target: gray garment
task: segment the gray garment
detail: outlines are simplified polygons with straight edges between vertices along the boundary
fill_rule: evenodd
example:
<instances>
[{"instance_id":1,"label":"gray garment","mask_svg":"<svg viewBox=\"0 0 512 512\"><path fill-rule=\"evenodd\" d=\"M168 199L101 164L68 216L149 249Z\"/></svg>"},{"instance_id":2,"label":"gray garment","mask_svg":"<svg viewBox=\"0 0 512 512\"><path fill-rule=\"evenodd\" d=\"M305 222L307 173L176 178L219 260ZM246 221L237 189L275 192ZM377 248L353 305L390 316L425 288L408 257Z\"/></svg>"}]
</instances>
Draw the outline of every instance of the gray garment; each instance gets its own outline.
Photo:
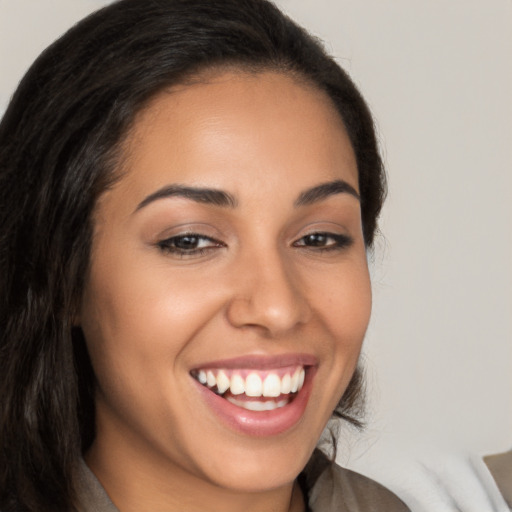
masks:
<instances>
[{"instance_id":1,"label":"gray garment","mask_svg":"<svg viewBox=\"0 0 512 512\"><path fill-rule=\"evenodd\" d=\"M105 490L82 458L78 472L77 485L77 512L119 512L108 496Z\"/></svg>"},{"instance_id":2,"label":"gray garment","mask_svg":"<svg viewBox=\"0 0 512 512\"><path fill-rule=\"evenodd\" d=\"M383 486L359 474L327 462L322 454L316 452L305 471L305 480L314 483L310 488L309 495L309 511L314 512L408 512L409 510L403 502ZM78 482L78 512L119 512L108 496L105 490L85 463L81 460ZM318 477L309 478L308 469L310 473L314 470L321 469Z\"/></svg>"}]
</instances>

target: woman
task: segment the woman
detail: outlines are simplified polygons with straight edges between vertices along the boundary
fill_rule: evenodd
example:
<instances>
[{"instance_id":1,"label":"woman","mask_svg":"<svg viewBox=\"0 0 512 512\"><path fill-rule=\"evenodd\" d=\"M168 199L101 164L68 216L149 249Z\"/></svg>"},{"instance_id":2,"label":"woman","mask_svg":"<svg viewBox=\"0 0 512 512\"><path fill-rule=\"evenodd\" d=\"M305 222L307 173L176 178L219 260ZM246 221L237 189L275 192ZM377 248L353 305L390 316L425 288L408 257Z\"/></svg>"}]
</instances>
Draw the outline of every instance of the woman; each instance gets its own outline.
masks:
<instances>
[{"instance_id":1,"label":"woman","mask_svg":"<svg viewBox=\"0 0 512 512\"><path fill-rule=\"evenodd\" d=\"M15 94L0 126L1 304L2 339L1 502L2 510L196 510L251 511L406 510L401 501L376 483L337 467L313 450L333 412L356 426L361 382L356 365L372 305L365 251L371 248L384 194L384 177L370 113L352 82L316 41L264 0L122 0L87 18L62 37L36 61Z\"/></svg>"}]
</instances>

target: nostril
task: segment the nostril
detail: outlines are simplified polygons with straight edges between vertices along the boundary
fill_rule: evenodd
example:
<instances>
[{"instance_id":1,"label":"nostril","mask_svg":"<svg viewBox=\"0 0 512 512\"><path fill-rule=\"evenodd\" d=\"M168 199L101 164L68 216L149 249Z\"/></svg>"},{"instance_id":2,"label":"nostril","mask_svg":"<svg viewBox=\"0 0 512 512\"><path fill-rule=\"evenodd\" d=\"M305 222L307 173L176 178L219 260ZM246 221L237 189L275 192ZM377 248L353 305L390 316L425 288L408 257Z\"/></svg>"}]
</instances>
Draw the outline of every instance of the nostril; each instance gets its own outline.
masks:
<instances>
[{"instance_id":1,"label":"nostril","mask_svg":"<svg viewBox=\"0 0 512 512\"><path fill-rule=\"evenodd\" d=\"M252 297L251 299L237 298L232 300L227 307L227 314L228 320L234 327L259 328L273 334L293 329L300 324L307 323L310 317L310 311L306 301L296 295L283 296L282 294L274 293L270 293L267 297L261 295Z\"/></svg>"}]
</instances>

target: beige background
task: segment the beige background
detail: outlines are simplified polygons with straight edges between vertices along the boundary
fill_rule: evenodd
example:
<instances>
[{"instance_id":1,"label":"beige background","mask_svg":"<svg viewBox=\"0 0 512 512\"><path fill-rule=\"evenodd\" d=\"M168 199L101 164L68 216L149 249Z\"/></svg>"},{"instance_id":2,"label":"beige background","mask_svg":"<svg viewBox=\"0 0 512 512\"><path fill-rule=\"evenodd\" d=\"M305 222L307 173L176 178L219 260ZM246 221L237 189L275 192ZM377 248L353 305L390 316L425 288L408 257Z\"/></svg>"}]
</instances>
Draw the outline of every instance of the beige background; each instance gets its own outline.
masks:
<instances>
[{"instance_id":1,"label":"beige background","mask_svg":"<svg viewBox=\"0 0 512 512\"><path fill-rule=\"evenodd\" d=\"M479 454L503 450L512 446L512 2L508 0L282 0L277 2L297 20L329 43L328 47L355 79L375 112L391 186L382 224L383 233L373 258L374 312L365 347L370 399L369 427L363 435L343 434L339 445L339 460L400 490L407 482L408 462L421 459L426 453L470 452ZM0 0L0 114L26 68L42 49L78 19L106 2L98 0Z\"/></svg>"}]
</instances>

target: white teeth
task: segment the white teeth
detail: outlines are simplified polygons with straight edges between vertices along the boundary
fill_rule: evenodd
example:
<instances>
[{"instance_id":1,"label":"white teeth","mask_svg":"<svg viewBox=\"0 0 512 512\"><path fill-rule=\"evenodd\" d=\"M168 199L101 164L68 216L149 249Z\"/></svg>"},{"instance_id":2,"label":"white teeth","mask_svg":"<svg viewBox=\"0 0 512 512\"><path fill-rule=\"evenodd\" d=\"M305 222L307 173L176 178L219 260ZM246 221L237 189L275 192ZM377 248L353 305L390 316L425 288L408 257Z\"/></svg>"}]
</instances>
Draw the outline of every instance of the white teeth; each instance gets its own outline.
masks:
<instances>
[{"instance_id":1,"label":"white teeth","mask_svg":"<svg viewBox=\"0 0 512 512\"><path fill-rule=\"evenodd\" d=\"M298 388L299 380L299 369L297 369L291 378L291 392L293 393L297 392Z\"/></svg>"},{"instance_id":2,"label":"white teeth","mask_svg":"<svg viewBox=\"0 0 512 512\"><path fill-rule=\"evenodd\" d=\"M221 370L217 375L216 382L217 386L217 390L219 394L222 394L230 388L230 380L227 376L224 371Z\"/></svg>"},{"instance_id":3,"label":"white teeth","mask_svg":"<svg viewBox=\"0 0 512 512\"><path fill-rule=\"evenodd\" d=\"M281 393L284 394L289 394L291 390L291 377L288 373L282 378L281 383Z\"/></svg>"},{"instance_id":4,"label":"white teeth","mask_svg":"<svg viewBox=\"0 0 512 512\"><path fill-rule=\"evenodd\" d=\"M257 371L251 371L245 379L237 371L221 369L217 370L198 370L195 376L198 381L202 384L215 389L218 394L222 395L228 390L234 395L239 395L244 393L250 397L269 397L274 398L296 392L303 388L305 377L305 369L299 366L292 374L286 373L281 377L275 372L265 372L266 376L262 377Z\"/></svg>"},{"instance_id":5,"label":"white teeth","mask_svg":"<svg viewBox=\"0 0 512 512\"><path fill-rule=\"evenodd\" d=\"M268 397L278 397L281 393L281 381L279 377L275 374L270 373L265 379L263 385L263 396Z\"/></svg>"},{"instance_id":6,"label":"white teeth","mask_svg":"<svg viewBox=\"0 0 512 512\"><path fill-rule=\"evenodd\" d=\"M233 395L237 395L241 394L245 392L245 383L243 379L240 375L236 374L234 374L231 379L230 391Z\"/></svg>"},{"instance_id":7,"label":"white teeth","mask_svg":"<svg viewBox=\"0 0 512 512\"><path fill-rule=\"evenodd\" d=\"M262 396L263 386L262 380L258 374L254 373L250 373L247 377L245 383L245 395L252 397L258 397Z\"/></svg>"},{"instance_id":8,"label":"white teeth","mask_svg":"<svg viewBox=\"0 0 512 512\"><path fill-rule=\"evenodd\" d=\"M301 368L299 372L299 379L298 386L298 390L302 389L305 379L305 372L304 368Z\"/></svg>"},{"instance_id":9,"label":"white teeth","mask_svg":"<svg viewBox=\"0 0 512 512\"><path fill-rule=\"evenodd\" d=\"M227 400L237 406L243 408L247 410L256 411L267 411L272 410L283 407L289 403L289 401L285 399L277 402L273 401L268 401L264 402L258 401L246 401L238 400L232 397L228 397Z\"/></svg>"},{"instance_id":10,"label":"white teeth","mask_svg":"<svg viewBox=\"0 0 512 512\"><path fill-rule=\"evenodd\" d=\"M207 385L210 387L214 387L216 384L216 378L212 371L207 371L206 375L207 381Z\"/></svg>"}]
</instances>

